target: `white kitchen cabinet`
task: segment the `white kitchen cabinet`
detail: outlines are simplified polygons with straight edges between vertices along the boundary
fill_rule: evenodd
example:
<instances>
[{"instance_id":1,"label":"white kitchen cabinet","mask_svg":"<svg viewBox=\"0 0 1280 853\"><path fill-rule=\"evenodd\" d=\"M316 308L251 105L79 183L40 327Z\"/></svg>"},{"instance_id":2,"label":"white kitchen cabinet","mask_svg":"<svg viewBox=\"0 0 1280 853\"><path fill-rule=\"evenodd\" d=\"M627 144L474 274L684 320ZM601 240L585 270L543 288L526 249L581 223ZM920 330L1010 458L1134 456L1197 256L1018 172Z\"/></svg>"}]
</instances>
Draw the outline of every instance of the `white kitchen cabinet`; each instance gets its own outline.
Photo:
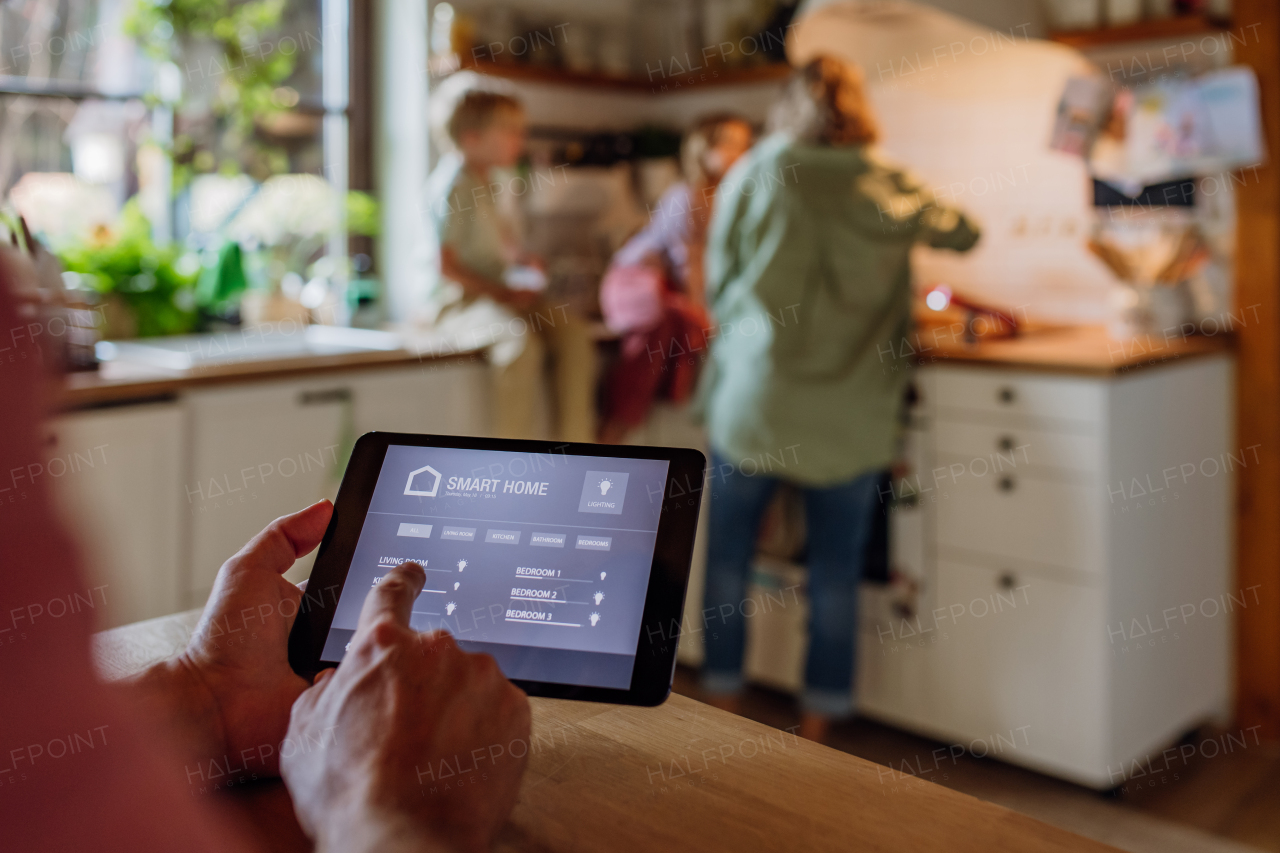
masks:
<instances>
[{"instance_id":1,"label":"white kitchen cabinet","mask_svg":"<svg viewBox=\"0 0 1280 853\"><path fill-rule=\"evenodd\" d=\"M220 565L276 517L293 512L322 498L334 498L355 433L354 396L350 388L353 372L291 381L264 382L192 391L184 397L191 423L190 470L183 489L182 509L190 527L187 607L204 605ZM311 560L308 555L289 573L290 579L308 576Z\"/></svg>"},{"instance_id":2,"label":"white kitchen cabinet","mask_svg":"<svg viewBox=\"0 0 1280 853\"><path fill-rule=\"evenodd\" d=\"M1097 571L1103 566L1102 519L1104 508L1098 500L1098 482L1063 481L1024 470L1009 470L977 477L967 471L953 482L945 474L936 486L944 496L937 505L937 542L940 549L971 553L985 553L1014 560L1086 572ZM938 466L945 466L949 457L939 455Z\"/></svg>"},{"instance_id":3,"label":"white kitchen cabinet","mask_svg":"<svg viewBox=\"0 0 1280 853\"><path fill-rule=\"evenodd\" d=\"M178 403L153 403L70 413L49 424L47 453L42 474L50 482L66 529L72 533L91 581L90 586L106 585L90 597L103 609L97 616L97 627L105 628L167 614L182 609L183 517L180 509L186 449L185 412Z\"/></svg>"},{"instance_id":4,"label":"white kitchen cabinet","mask_svg":"<svg viewBox=\"0 0 1280 853\"><path fill-rule=\"evenodd\" d=\"M488 418L488 384L485 364L458 360L384 369L337 372L295 380L233 385L191 392L184 398L191 417L191 469L183 500L191 530L187 601L190 607L204 604L220 565L275 517L296 511L322 498L335 498L354 441L363 433L375 430L451 434L485 434ZM286 576L296 581L309 575L314 553L299 561Z\"/></svg>"},{"instance_id":5,"label":"white kitchen cabinet","mask_svg":"<svg viewBox=\"0 0 1280 853\"><path fill-rule=\"evenodd\" d=\"M996 559L973 565L942 559L937 562L938 603L947 613L938 620L945 636L938 644L934 672L934 699L945 711L933 721L944 738L969 746L976 740L975 753L997 744L997 734L1014 743L1023 764L1052 772L1066 771L1080 778L1090 779L1105 762L1106 681L1103 591L1095 585L1064 582L1008 568L1006 561Z\"/></svg>"},{"instance_id":6,"label":"white kitchen cabinet","mask_svg":"<svg viewBox=\"0 0 1280 853\"><path fill-rule=\"evenodd\" d=\"M357 434L373 431L428 433L451 435L488 435L490 420L490 381L488 364L478 356L474 360L430 361L412 366L360 373L350 384L356 399L355 417Z\"/></svg>"},{"instance_id":7,"label":"white kitchen cabinet","mask_svg":"<svg viewBox=\"0 0 1280 853\"><path fill-rule=\"evenodd\" d=\"M908 440L909 475L894 488L912 496L891 514L892 563L904 582L889 586L864 584L860 609L856 704L869 717L1096 788L1112 788L1192 727L1228 715L1233 613L1258 602L1253 592L1232 587L1230 531L1234 470L1257 462L1259 449L1231 447L1234 373L1229 356L1211 355L1113 375L1086 375L960 364L923 367L916 376L920 394ZM801 608L783 618L748 620L749 648L764 649L749 661L746 674L754 681L798 690L805 646Z\"/></svg>"},{"instance_id":8,"label":"white kitchen cabinet","mask_svg":"<svg viewBox=\"0 0 1280 853\"><path fill-rule=\"evenodd\" d=\"M931 494L932 574L939 635L924 700L938 710L924 720L892 711L884 719L980 750L1015 731L1018 747L1003 749L998 757L1101 789L1120 784L1139 762L1207 719L1223 719L1228 709L1230 658L1230 514L1233 479L1230 449L1233 376L1230 358L1218 355L1112 376L1069 376L977 366L937 366L920 371L921 413L932 442ZM874 669L899 665L868 659L864 691L892 676ZM1002 471L990 467L1011 441L1026 450Z\"/></svg>"}]
</instances>

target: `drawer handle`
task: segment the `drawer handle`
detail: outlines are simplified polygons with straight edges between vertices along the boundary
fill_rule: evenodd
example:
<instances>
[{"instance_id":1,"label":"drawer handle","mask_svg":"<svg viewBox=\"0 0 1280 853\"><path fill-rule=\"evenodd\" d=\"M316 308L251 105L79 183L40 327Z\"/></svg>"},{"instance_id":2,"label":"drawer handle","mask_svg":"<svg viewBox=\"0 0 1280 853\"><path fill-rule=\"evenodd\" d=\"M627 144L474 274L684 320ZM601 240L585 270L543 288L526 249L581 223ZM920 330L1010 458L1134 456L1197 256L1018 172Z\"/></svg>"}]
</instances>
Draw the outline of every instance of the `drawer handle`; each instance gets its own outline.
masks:
<instances>
[{"instance_id":1,"label":"drawer handle","mask_svg":"<svg viewBox=\"0 0 1280 853\"><path fill-rule=\"evenodd\" d=\"M1001 491L1008 492L1012 492L1016 486L1016 482L1014 478L1009 476L999 478L998 486Z\"/></svg>"},{"instance_id":2,"label":"drawer handle","mask_svg":"<svg viewBox=\"0 0 1280 853\"><path fill-rule=\"evenodd\" d=\"M1001 403L1010 404L1014 402L1016 398L1016 393L1013 387L1006 386L1001 388L1000 388L997 394L998 399Z\"/></svg>"},{"instance_id":3,"label":"drawer handle","mask_svg":"<svg viewBox=\"0 0 1280 853\"><path fill-rule=\"evenodd\" d=\"M998 584L1001 588L1006 590L1013 589L1017 586L1017 577L1011 572L1002 572L998 578Z\"/></svg>"},{"instance_id":4,"label":"drawer handle","mask_svg":"<svg viewBox=\"0 0 1280 853\"><path fill-rule=\"evenodd\" d=\"M997 445L999 450L1004 451L1012 451L1015 447L1015 440L1013 436L1006 435L999 438Z\"/></svg>"},{"instance_id":5,"label":"drawer handle","mask_svg":"<svg viewBox=\"0 0 1280 853\"><path fill-rule=\"evenodd\" d=\"M343 402L350 402L353 394L349 388L335 388L326 390L308 391L300 393L298 399L299 404L303 406Z\"/></svg>"}]
</instances>

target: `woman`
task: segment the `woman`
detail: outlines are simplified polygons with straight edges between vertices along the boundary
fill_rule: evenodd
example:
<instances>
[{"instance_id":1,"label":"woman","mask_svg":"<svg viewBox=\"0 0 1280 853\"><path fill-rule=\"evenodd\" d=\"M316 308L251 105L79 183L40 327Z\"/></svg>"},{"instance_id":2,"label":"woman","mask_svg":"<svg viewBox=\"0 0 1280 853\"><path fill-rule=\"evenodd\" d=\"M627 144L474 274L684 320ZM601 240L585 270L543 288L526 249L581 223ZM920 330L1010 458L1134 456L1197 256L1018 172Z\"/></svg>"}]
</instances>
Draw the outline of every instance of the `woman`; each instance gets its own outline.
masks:
<instances>
[{"instance_id":1,"label":"woman","mask_svg":"<svg viewBox=\"0 0 1280 853\"><path fill-rule=\"evenodd\" d=\"M939 205L924 187L875 155L876 126L856 69L822 56L796 73L771 117L772 131L723 179L707 244L707 296L721 332L712 343L700 393L712 452L709 556L704 606L706 649L703 684L715 705L735 711L742 682L746 586L762 514L779 480L799 486L805 495L810 638L802 703L801 735L823 740L831 719L851 714L858 584L873 513L878 507L877 474L893 462L907 370L887 356L908 331L910 319L910 250L916 242L965 252L977 242L978 231L962 214Z\"/></svg>"},{"instance_id":2,"label":"woman","mask_svg":"<svg viewBox=\"0 0 1280 853\"><path fill-rule=\"evenodd\" d=\"M727 113L702 118L683 140L681 158L686 180L673 186L662 197L647 226L635 235L616 253L602 286L601 303L607 325L622 336L620 357L606 379L600 440L610 444L621 441L627 432L643 424L655 398L661 396L680 402L692 395L699 362L689 355L705 350L706 315L703 291L703 256L716 189L730 166L750 148L754 132L744 119Z\"/></svg>"}]
</instances>

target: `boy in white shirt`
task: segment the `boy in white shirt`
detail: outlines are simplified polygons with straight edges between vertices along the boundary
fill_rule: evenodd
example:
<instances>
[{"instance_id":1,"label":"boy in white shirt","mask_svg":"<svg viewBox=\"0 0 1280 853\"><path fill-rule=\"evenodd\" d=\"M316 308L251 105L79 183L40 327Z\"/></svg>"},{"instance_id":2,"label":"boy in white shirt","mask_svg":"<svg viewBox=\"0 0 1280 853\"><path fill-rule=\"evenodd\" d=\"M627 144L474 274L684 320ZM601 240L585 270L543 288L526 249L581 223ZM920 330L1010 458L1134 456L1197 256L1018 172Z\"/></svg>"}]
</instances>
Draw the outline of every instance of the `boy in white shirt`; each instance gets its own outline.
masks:
<instances>
[{"instance_id":1,"label":"boy in white shirt","mask_svg":"<svg viewBox=\"0 0 1280 853\"><path fill-rule=\"evenodd\" d=\"M536 286L546 278L528 266L518 227L499 202L503 187L494 173L515 166L525 149L526 117L520 101L499 93L473 89L459 97L447 122L447 134L458 150L443 157L428 181L428 215L439 243L440 279L436 300L444 306L438 322L452 334L491 342L489 357L493 373L495 434L507 438L533 438L534 414L547 354L553 358L558 440L587 443L594 440L595 352L587 324L566 305L549 304Z\"/></svg>"}]
</instances>

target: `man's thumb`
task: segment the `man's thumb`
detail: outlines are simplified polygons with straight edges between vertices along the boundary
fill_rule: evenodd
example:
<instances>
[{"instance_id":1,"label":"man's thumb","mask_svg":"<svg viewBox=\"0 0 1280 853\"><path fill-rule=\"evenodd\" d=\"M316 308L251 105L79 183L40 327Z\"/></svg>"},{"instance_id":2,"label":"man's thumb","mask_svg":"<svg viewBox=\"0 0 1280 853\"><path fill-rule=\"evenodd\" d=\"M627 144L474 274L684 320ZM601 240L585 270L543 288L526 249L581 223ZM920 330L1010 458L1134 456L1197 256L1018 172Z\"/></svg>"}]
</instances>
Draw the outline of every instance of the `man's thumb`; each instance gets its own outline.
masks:
<instances>
[{"instance_id":1,"label":"man's thumb","mask_svg":"<svg viewBox=\"0 0 1280 853\"><path fill-rule=\"evenodd\" d=\"M390 615L396 624L408 629L414 600L420 593L425 583L425 572L417 563L405 562L398 565L377 581L365 601L359 618L357 630L364 630L381 618Z\"/></svg>"}]
</instances>

